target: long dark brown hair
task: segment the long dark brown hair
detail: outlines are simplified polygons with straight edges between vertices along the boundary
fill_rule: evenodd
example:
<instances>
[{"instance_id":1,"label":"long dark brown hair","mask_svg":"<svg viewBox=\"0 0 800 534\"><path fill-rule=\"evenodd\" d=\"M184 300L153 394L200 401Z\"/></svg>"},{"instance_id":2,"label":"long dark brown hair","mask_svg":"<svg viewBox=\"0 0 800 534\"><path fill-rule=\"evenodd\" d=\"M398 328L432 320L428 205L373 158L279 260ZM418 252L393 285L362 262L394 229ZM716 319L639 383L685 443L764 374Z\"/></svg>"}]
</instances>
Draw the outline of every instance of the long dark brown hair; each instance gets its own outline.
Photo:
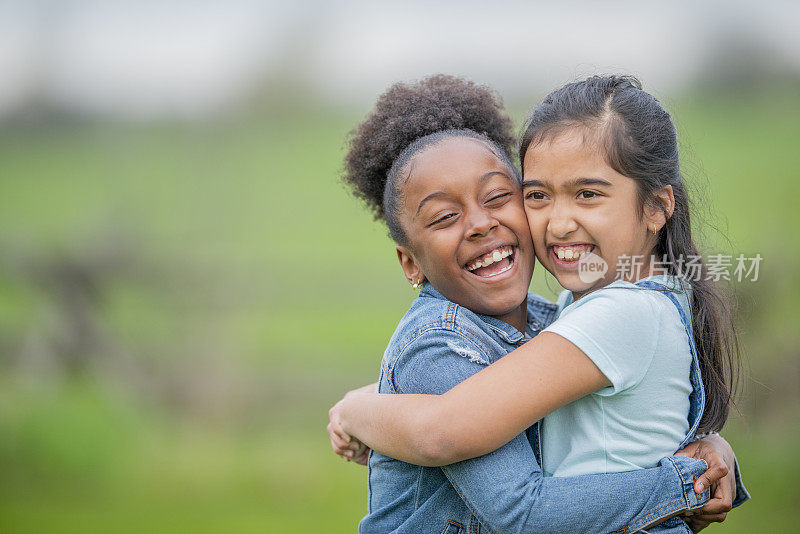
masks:
<instances>
[{"instance_id":1,"label":"long dark brown hair","mask_svg":"<svg viewBox=\"0 0 800 534\"><path fill-rule=\"evenodd\" d=\"M642 90L640 82L631 76L592 76L584 81L570 83L551 93L530 114L525 124L519 150L521 164L530 145L550 139L569 128L579 127L596 134L608 165L621 174L637 181L640 208L655 206L665 210L653 194L667 185L672 187L675 203L672 217L665 212L666 225L659 231L653 253L657 258L665 260L669 274L684 279L686 274L682 267L687 258L701 257L692 238L689 200L680 168L676 128L670 116L653 96ZM741 365L739 348L729 301L718 285L707 276L707 267L702 259L691 280L691 304L693 333L706 395L706 403L698 431L720 430L725 423L737 388Z\"/></svg>"}]
</instances>

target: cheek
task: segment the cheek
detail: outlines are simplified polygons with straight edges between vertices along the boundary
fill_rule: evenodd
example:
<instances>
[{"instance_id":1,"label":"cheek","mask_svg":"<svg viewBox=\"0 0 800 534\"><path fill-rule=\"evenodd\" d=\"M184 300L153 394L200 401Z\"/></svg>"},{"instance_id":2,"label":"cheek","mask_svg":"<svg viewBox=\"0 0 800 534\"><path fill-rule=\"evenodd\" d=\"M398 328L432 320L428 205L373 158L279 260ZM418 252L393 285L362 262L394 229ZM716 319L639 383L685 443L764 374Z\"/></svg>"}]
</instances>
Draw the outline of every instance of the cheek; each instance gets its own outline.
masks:
<instances>
[{"instance_id":1,"label":"cheek","mask_svg":"<svg viewBox=\"0 0 800 534\"><path fill-rule=\"evenodd\" d=\"M504 206L496 212L496 216L503 226L506 226L524 238L523 234L529 234L529 221L527 216L527 212L521 201L517 202L511 202Z\"/></svg>"},{"instance_id":2,"label":"cheek","mask_svg":"<svg viewBox=\"0 0 800 534\"><path fill-rule=\"evenodd\" d=\"M425 263L427 264L428 270L441 272L452 268L456 265L454 259L456 255L460 238L463 233L462 229L454 227L443 229L427 234L425 241Z\"/></svg>"},{"instance_id":3,"label":"cheek","mask_svg":"<svg viewBox=\"0 0 800 534\"><path fill-rule=\"evenodd\" d=\"M541 210L526 209L525 212L527 221L532 238L535 241L543 239L544 237L546 226L546 219Z\"/></svg>"},{"instance_id":4,"label":"cheek","mask_svg":"<svg viewBox=\"0 0 800 534\"><path fill-rule=\"evenodd\" d=\"M586 213L582 222L587 230L598 245L607 253L618 253L629 254L632 242L638 233L640 223L636 212L627 205L614 204L592 212Z\"/></svg>"},{"instance_id":5,"label":"cheek","mask_svg":"<svg viewBox=\"0 0 800 534\"><path fill-rule=\"evenodd\" d=\"M601 248L608 249L616 246L620 239L626 232L618 230L626 227L620 219L619 214L615 209L604 209L586 213L581 221L582 225L587 231L591 237Z\"/></svg>"}]
</instances>

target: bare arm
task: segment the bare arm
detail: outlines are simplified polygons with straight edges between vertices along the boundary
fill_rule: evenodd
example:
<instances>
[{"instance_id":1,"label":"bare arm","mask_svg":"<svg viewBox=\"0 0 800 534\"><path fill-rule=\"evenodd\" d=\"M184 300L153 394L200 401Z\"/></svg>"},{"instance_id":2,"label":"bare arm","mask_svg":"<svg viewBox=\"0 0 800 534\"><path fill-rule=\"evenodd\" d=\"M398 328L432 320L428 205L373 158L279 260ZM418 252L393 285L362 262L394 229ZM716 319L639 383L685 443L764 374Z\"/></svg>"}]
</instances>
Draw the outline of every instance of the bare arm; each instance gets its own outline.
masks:
<instances>
[{"instance_id":1,"label":"bare arm","mask_svg":"<svg viewBox=\"0 0 800 534\"><path fill-rule=\"evenodd\" d=\"M377 381L372 383L368 384L359 388L352 390L352 392L361 393L378 393L378 385Z\"/></svg>"},{"instance_id":2,"label":"bare arm","mask_svg":"<svg viewBox=\"0 0 800 534\"><path fill-rule=\"evenodd\" d=\"M395 395L350 393L331 410L334 429L358 439L371 448L388 456L419 465L438 466L482 455L499 448L536 421L556 409L611 384L595 364L577 347L558 334L544 332L485 369L461 382L443 395Z\"/></svg>"}]
</instances>

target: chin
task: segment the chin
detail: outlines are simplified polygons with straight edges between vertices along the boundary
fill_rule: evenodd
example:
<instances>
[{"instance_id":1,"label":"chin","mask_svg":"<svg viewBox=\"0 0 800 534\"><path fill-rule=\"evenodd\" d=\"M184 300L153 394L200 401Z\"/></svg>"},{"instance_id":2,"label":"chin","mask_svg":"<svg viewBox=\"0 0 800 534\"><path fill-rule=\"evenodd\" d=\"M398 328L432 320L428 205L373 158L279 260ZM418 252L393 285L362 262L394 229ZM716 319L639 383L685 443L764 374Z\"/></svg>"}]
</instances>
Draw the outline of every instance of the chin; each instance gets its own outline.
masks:
<instances>
[{"instance_id":1,"label":"chin","mask_svg":"<svg viewBox=\"0 0 800 534\"><path fill-rule=\"evenodd\" d=\"M527 288L492 299L487 299L480 303L482 310L478 312L485 315L496 316L504 315L512 312L521 306L527 300Z\"/></svg>"},{"instance_id":2,"label":"chin","mask_svg":"<svg viewBox=\"0 0 800 534\"><path fill-rule=\"evenodd\" d=\"M584 293L593 289L598 284L582 282L577 275L568 275L570 276L556 277L556 278L560 285L565 289L571 292L578 293Z\"/></svg>"}]
</instances>

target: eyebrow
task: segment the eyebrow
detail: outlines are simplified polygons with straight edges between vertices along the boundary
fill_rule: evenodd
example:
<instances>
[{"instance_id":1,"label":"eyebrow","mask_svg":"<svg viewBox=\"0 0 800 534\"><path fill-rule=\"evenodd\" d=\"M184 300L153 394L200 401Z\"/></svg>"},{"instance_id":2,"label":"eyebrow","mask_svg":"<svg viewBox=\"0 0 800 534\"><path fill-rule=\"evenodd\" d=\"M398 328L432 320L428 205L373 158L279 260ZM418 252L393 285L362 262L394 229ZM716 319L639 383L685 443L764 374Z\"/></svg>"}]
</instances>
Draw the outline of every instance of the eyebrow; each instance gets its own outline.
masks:
<instances>
[{"instance_id":1,"label":"eyebrow","mask_svg":"<svg viewBox=\"0 0 800 534\"><path fill-rule=\"evenodd\" d=\"M419 204L416 213L418 216L424 204L429 201L446 196L445 192L440 190L430 194L421 200ZM511 178L507 174L500 171L490 171L479 178L479 183L483 183L492 177L496 175L500 175L511 181Z\"/></svg>"},{"instance_id":2,"label":"eyebrow","mask_svg":"<svg viewBox=\"0 0 800 534\"><path fill-rule=\"evenodd\" d=\"M479 178L479 183L482 183L486 181L492 177L496 175L500 175L506 178L507 180L512 181L511 177L509 177L506 173L499 171L490 171Z\"/></svg>"},{"instance_id":3,"label":"eyebrow","mask_svg":"<svg viewBox=\"0 0 800 534\"><path fill-rule=\"evenodd\" d=\"M431 200L445 196L447 194L443 191L438 191L428 195L422 199L415 214L419 215L422 208L425 203Z\"/></svg>"},{"instance_id":4,"label":"eyebrow","mask_svg":"<svg viewBox=\"0 0 800 534\"><path fill-rule=\"evenodd\" d=\"M575 188L581 186L590 186L594 185L601 186L612 186L612 184L605 180L597 178L589 178L583 177L571 180L564 184L564 188ZM522 184L523 188L533 186L544 187L552 189L553 188L551 183L543 180L534 179L532 180L525 180Z\"/></svg>"}]
</instances>

